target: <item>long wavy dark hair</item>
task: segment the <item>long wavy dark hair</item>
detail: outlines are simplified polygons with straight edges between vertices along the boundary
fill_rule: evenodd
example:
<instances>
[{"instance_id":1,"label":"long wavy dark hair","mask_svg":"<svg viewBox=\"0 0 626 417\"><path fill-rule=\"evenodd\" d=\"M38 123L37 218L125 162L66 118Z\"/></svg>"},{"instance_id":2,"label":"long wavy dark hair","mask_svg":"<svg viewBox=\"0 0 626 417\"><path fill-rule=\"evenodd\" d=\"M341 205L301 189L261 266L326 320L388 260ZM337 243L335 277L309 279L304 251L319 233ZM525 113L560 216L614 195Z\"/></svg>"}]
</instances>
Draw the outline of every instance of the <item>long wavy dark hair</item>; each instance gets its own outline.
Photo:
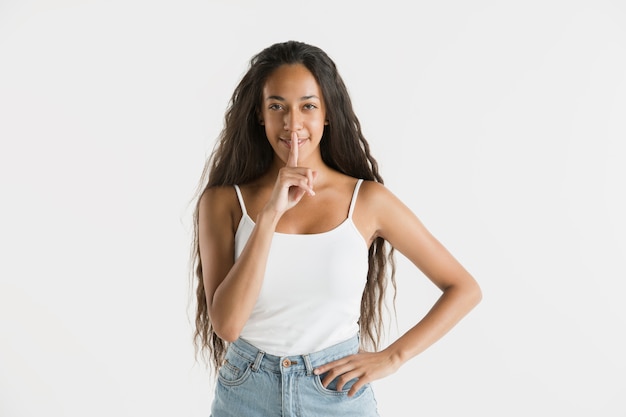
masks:
<instances>
[{"instance_id":1,"label":"long wavy dark hair","mask_svg":"<svg viewBox=\"0 0 626 417\"><path fill-rule=\"evenodd\" d=\"M289 41L272 45L251 58L248 70L232 94L225 116L223 129L213 150L204 167L196 195L193 216L193 240L191 250L191 265L192 279L197 282L195 294L197 303L193 340L197 352L208 353L214 369L219 368L228 344L216 334L209 317L199 251L198 220L198 204L203 192L210 187L244 184L262 175L269 169L274 153L266 137L264 128L258 120L261 109L263 87L270 74L279 67L286 64L302 64L313 74L321 89L325 104L328 123L324 130L320 145L322 159L326 165L349 176L383 183L376 160L372 157L369 146L362 132L360 123L354 111L348 91L334 63L324 51L317 47L297 41ZM383 308L385 304L388 279L393 284L395 304L395 265L392 247L379 237L370 245L368 276L361 303L360 330L363 347L378 349L383 331Z\"/></svg>"}]
</instances>

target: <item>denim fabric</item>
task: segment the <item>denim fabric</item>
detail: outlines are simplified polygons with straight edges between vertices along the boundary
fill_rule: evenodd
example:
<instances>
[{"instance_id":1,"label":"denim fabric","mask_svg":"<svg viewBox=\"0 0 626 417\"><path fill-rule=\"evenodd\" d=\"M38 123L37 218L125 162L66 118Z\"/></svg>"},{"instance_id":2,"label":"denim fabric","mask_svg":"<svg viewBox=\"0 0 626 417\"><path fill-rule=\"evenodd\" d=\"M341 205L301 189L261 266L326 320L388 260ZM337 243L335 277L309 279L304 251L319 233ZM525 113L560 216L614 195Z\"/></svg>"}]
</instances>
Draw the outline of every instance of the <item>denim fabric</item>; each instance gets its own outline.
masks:
<instances>
[{"instance_id":1,"label":"denim fabric","mask_svg":"<svg viewBox=\"0 0 626 417\"><path fill-rule=\"evenodd\" d=\"M211 417L312 417L331 416L378 417L377 406L373 391L369 384L365 385L352 397L347 397L347 392L356 379L347 383L341 391L337 391L335 381L327 387L323 387L321 383L324 375L313 375L313 368L351 354L358 353L360 339L356 336L348 340L318 352L302 355L280 357L266 354L244 340L240 339L229 345L223 365L219 370L211 412Z\"/></svg>"}]
</instances>

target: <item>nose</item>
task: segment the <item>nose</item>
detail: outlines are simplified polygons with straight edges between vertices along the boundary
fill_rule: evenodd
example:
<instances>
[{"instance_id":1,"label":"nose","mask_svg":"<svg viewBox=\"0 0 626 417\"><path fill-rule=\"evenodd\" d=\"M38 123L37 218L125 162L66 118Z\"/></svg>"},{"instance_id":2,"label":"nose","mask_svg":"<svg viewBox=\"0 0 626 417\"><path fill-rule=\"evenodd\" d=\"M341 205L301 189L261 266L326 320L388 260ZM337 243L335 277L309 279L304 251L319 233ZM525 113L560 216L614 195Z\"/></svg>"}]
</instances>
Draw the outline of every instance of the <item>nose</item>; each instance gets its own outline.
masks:
<instances>
[{"instance_id":1,"label":"nose","mask_svg":"<svg viewBox=\"0 0 626 417\"><path fill-rule=\"evenodd\" d=\"M297 131L302 129L302 116L299 111L294 110L289 112L285 116L284 125L284 129L288 131Z\"/></svg>"}]
</instances>

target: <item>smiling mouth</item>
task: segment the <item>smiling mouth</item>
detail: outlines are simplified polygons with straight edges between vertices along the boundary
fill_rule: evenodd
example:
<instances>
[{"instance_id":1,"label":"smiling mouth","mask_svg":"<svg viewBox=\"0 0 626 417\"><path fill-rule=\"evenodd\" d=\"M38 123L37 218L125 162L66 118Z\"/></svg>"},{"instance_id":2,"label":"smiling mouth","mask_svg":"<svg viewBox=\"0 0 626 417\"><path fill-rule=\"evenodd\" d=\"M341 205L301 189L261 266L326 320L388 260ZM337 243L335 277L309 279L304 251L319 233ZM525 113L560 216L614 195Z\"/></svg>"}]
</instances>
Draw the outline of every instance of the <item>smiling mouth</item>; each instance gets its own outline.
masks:
<instances>
[{"instance_id":1,"label":"smiling mouth","mask_svg":"<svg viewBox=\"0 0 626 417\"><path fill-rule=\"evenodd\" d=\"M292 139L288 139L280 138L280 141L284 142L287 146L291 146ZM299 146L303 144L307 139L305 138L298 138L298 142L297 140L298 146Z\"/></svg>"}]
</instances>

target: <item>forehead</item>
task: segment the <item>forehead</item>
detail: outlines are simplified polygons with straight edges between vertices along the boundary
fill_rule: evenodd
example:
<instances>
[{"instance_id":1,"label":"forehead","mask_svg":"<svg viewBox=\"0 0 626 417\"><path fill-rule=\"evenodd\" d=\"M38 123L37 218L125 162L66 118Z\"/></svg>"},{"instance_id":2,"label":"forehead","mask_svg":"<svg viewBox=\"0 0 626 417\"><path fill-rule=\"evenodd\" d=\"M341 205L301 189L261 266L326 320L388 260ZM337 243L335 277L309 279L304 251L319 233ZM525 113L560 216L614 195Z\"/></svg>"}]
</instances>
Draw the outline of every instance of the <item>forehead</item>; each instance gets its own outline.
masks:
<instances>
[{"instance_id":1,"label":"forehead","mask_svg":"<svg viewBox=\"0 0 626 417\"><path fill-rule=\"evenodd\" d=\"M269 75L265 83L263 90L264 97L275 96L285 97L292 96L298 97L311 96L317 96L321 98L321 90L313 74L302 64L290 64L280 66Z\"/></svg>"}]
</instances>

